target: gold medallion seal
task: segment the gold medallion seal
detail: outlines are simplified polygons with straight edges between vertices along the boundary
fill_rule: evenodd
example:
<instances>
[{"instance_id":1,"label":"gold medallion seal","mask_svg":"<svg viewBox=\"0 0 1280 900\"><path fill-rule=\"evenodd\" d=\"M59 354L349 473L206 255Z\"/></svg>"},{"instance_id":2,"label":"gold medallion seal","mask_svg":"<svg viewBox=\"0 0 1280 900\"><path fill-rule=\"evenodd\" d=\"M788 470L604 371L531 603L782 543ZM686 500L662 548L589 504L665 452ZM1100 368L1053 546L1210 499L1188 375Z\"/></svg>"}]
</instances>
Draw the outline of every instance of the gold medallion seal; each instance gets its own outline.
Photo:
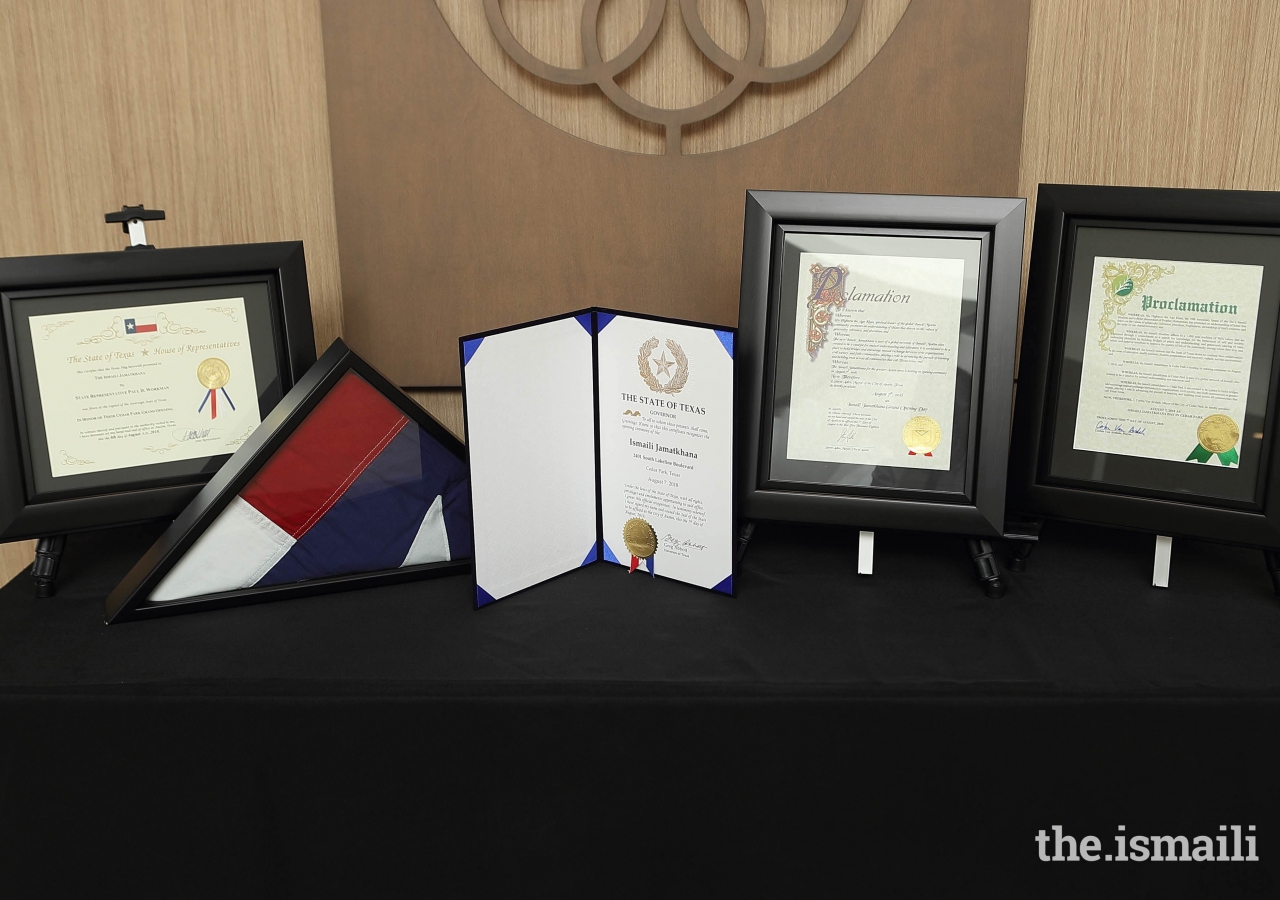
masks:
<instances>
[{"instance_id":1,"label":"gold medallion seal","mask_svg":"<svg viewBox=\"0 0 1280 900\"><path fill-rule=\"evenodd\" d=\"M624 523L622 533L624 544L631 555L641 559L647 559L655 554L657 546L657 538L656 533L650 524L642 518L631 518Z\"/></svg>"},{"instance_id":2,"label":"gold medallion seal","mask_svg":"<svg viewBox=\"0 0 1280 900\"><path fill-rule=\"evenodd\" d=\"M929 454L941 443L941 430L937 421L927 416L915 416L908 420L902 429L902 438L908 450L914 454Z\"/></svg>"},{"instance_id":3,"label":"gold medallion seal","mask_svg":"<svg viewBox=\"0 0 1280 900\"><path fill-rule=\"evenodd\" d=\"M197 366L197 377L201 384L210 390L216 390L222 388L229 382L230 372L228 365L222 360L218 358L207 358Z\"/></svg>"},{"instance_id":4,"label":"gold medallion seal","mask_svg":"<svg viewBox=\"0 0 1280 900\"><path fill-rule=\"evenodd\" d=\"M1239 428L1230 417L1220 414L1215 414L1204 418L1197 428L1197 437L1201 446L1212 453L1224 453L1232 449L1238 441L1240 436Z\"/></svg>"}]
</instances>

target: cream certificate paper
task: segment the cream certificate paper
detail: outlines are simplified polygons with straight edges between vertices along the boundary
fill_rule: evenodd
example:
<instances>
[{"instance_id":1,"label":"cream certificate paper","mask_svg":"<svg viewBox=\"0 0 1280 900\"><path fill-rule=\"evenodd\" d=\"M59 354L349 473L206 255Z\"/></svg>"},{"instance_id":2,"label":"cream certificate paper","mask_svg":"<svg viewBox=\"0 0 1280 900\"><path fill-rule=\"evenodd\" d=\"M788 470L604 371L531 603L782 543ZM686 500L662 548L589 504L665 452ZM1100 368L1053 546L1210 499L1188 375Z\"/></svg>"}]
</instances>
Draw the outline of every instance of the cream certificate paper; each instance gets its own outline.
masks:
<instances>
[{"instance_id":1,"label":"cream certificate paper","mask_svg":"<svg viewBox=\"0 0 1280 900\"><path fill-rule=\"evenodd\" d=\"M731 592L733 540L733 334L705 328L616 315L598 330L598 358L602 529L608 557L627 566L633 553L624 539L624 526L636 517L649 524L657 549L641 569L652 565L656 573L704 587ZM602 323L608 314L596 313Z\"/></svg>"},{"instance_id":2,"label":"cream certificate paper","mask_svg":"<svg viewBox=\"0 0 1280 900\"><path fill-rule=\"evenodd\" d=\"M243 298L225 299L40 316L29 319L52 474L57 477L232 453L261 422Z\"/></svg>"},{"instance_id":3,"label":"cream certificate paper","mask_svg":"<svg viewBox=\"0 0 1280 900\"><path fill-rule=\"evenodd\" d=\"M787 459L928 469L949 470L957 369L964 272L964 259L801 253L797 298L787 452Z\"/></svg>"},{"instance_id":4,"label":"cream certificate paper","mask_svg":"<svg viewBox=\"0 0 1280 900\"><path fill-rule=\"evenodd\" d=\"M1094 261L1074 443L1075 449L1173 461L1238 466L1263 273L1262 266L1159 260L1097 257Z\"/></svg>"}]
</instances>

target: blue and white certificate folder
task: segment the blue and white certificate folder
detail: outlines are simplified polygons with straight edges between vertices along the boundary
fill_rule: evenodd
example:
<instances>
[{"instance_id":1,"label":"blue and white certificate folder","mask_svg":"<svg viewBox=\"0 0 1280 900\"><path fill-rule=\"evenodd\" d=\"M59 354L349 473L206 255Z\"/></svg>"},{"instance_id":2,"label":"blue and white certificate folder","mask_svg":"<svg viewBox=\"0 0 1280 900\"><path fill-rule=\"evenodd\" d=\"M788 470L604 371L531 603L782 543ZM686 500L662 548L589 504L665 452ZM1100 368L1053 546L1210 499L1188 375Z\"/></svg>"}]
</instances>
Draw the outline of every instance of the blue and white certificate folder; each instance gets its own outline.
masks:
<instances>
[{"instance_id":1,"label":"blue and white certificate folder","mask_svg":"<svg viewBox=\"0 0 1280 900\"><path fill-rule=\"evenodd\" d=\"M474 528L475 604L480 607L598 560L623 565L635 575L661 576L732 595L734 531L734 330L696 323L594 309L462 338L460 342Z\"/></svg>"}]
</instances>

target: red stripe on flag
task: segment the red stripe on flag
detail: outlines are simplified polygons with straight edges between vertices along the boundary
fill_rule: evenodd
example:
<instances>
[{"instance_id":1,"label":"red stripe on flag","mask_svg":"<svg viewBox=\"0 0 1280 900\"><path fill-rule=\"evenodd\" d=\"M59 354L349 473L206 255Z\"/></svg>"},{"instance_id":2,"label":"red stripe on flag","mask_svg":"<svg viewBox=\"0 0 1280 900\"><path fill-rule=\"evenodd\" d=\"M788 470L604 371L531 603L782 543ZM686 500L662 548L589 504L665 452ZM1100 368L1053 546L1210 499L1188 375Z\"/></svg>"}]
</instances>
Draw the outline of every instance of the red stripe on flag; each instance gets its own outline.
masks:
<instances>
[{"instance_id":1,"label":"red stripe on flag","mask_svg":"<svg viewBox=\"0 0 1280 900\"><path fill-rule=\"evenodd\" d=\"M399 409L355 373L348 371L326 395L239 495L294 538L300 537L325 514L409 420Z\"/></svg>"},{"instance_id":2,"label":"red stripe on flag","mask_svg":"<svg viewBox=\"0 0 1280 900\"><path fill-rule=\"evenodd\" d=\"M158 328L157 324L142 325L144 324L135 324L135 333L140 333L157 332Z\"/></svg>"}]
</instances>

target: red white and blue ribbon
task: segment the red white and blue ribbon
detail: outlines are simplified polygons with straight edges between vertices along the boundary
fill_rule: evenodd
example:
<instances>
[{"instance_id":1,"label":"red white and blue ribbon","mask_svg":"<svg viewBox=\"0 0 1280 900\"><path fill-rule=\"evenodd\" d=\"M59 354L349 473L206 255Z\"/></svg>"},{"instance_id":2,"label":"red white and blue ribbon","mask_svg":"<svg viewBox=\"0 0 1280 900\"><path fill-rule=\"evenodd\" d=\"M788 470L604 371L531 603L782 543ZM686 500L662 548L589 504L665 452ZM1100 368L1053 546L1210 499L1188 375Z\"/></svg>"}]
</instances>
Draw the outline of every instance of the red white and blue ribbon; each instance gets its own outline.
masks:
<instances>
[{"instance_id":1,"label":"red white and blue ribbon","mask_svg":"<svg viewBox=\"0 0 1280 900\"><path fill-rule=\"evenodd\" d=\"M217 406L216 397L218 390L220 390L232 411L235 411L235 407L225 389L209 389L197 410L197 413L202 412L207 403L211 407L211 419L217 419Z\"/></svg>"},{"instance_id":2,"label":"red white and blue ribbon","mask_svg":"<svg viewBox=\"0 0 1280 900\"><path fill-rule=\"evenodd\" d=\"M648 565L647 566L650 576L654 577L654 562L655 556L652 554L642 560ZM642 559L638 557L632 554L629 569L629 574L634 572L638 567Z\"/></svg>"}]
</instances>

